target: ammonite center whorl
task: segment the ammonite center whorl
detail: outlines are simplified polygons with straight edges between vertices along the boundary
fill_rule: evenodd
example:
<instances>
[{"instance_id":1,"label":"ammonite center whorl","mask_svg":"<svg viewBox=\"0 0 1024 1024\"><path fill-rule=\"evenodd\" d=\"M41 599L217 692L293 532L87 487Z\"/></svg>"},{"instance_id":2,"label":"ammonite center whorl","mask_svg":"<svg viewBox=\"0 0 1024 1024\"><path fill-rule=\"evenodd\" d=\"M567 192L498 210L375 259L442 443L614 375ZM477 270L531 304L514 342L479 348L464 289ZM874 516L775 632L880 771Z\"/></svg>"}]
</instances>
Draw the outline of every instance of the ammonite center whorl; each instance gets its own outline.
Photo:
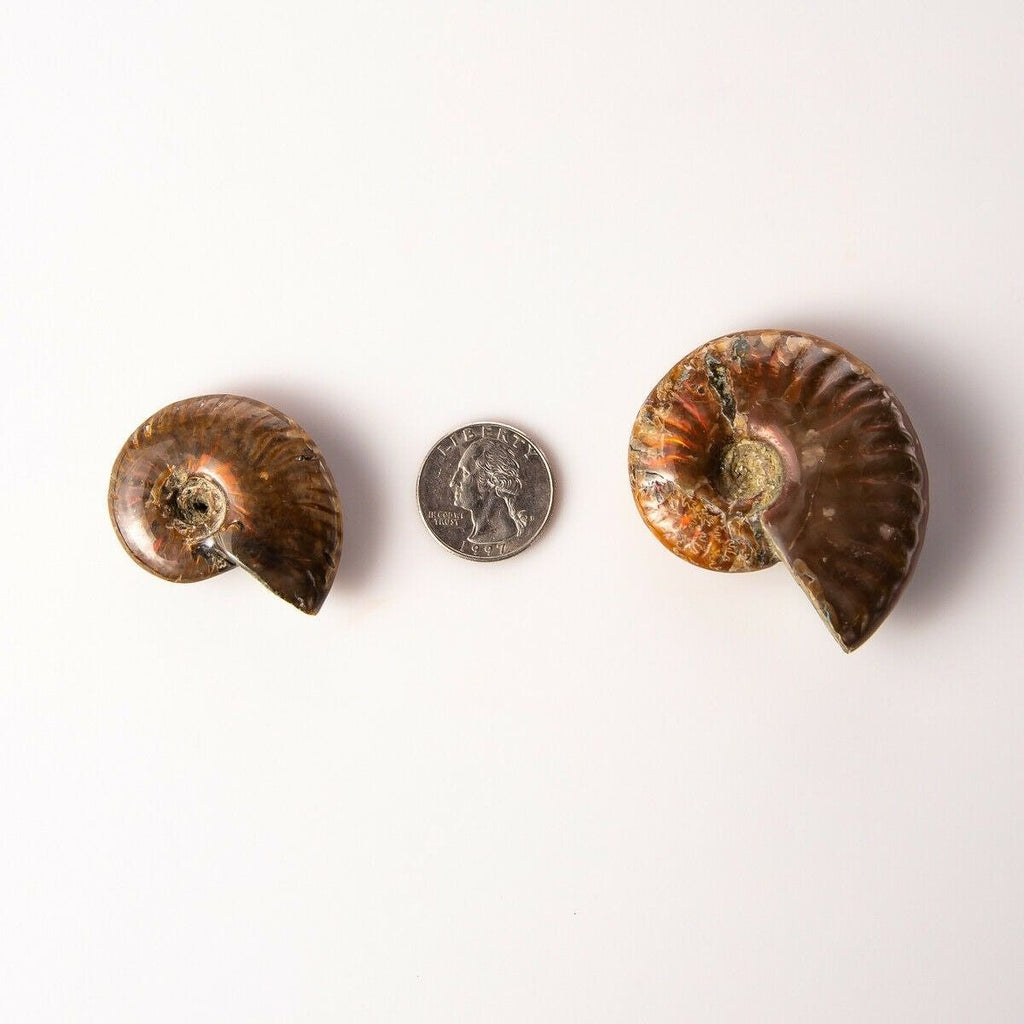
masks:
<instances>
[{"instance_id":1,"label":"ammonite center whorl","mask_svg":"<svg viewBox=\"0 0 1024 1024\"><path fill-rule=\"evenodd\" d=\"M271 407L252 399L225 394L192 398L165 407L141 425L123 446L112 469L108 498L111 518L122 544L135 561L158 576L176 582L195 582L239 565L274 592L306 613L315 614L324 602L336 573L342 538L341 510L334 482L316 444L294 421Z\"/></svg>"},{"instance_id":2,"label":"ammonite center whorl","mask_svg":"<svg viewBox=\"0 0 1024 1024\"><path fill-rule=\"evenodd\" d=\"M891 610L912 573L924 534L927 512L927 475L921 446L905 411L892 393L867 366L837 346L814 336L784 331L754 331L725 336L700 347L673 367L649 396L638 414L631 437L629 464L634 497L643 518L662 543L679 556L705 568L734 572L761 569L781 560L787 565L844 649L853 650L869 637Z\"/></svg>"}]
</instances>

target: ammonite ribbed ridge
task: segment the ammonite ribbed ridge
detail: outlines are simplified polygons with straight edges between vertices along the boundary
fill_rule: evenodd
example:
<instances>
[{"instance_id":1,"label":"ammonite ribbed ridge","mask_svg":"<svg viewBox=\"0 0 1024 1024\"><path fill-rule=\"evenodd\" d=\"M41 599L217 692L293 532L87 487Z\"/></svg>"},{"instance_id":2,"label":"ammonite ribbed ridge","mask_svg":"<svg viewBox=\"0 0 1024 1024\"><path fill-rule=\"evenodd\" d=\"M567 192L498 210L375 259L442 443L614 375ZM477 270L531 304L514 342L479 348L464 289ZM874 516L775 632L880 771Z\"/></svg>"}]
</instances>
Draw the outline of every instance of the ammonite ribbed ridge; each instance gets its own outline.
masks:
<instances>
[{"instance_id":1,"label":"ammonite ribbed ridge","mask_svg":"<svg viewBox=\"0 0 1024 1024\"><path fill-rule=\"evenodd\" d=\"M275 408L249 398L227 395L208 395L173 403L153 415L133 433L116 459L111 476L108 499L111 520L125 549L140 565L164 579L182 583L202 580L239 565L301 611L314 615L323 604L335 576L342 542L341 510L335 484L318 447L300 426Z\"/></svg>"},{"instance_id":2,"label":"ammonite ribbed ridge","mask_svg":"<svg viewBox=\"0 0 1024 1024\"><path fill-rule=\"evenodd\" d=\"M675 365L652 392L638 414L631 437L629 464L634 497L643 518L662 542L677 555L705 568L734 572L765 568L780 559L787 565L841 645L851 651L868 638L890 612L911 575L923 540L927 514L927 475L922 449L904 408L870 368L839 347L818 337L787 331L754 331L727 335L704 345Z\"/></svg>"}]
</instances>

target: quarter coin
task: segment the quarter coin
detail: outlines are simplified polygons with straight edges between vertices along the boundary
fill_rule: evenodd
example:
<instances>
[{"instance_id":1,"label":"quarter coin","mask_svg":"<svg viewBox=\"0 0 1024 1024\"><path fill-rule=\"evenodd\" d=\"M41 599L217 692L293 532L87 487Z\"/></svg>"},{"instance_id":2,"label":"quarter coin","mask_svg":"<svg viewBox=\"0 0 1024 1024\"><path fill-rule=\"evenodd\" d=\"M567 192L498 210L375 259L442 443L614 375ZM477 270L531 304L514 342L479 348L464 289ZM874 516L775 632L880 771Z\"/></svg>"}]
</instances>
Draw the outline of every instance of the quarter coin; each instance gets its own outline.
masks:
<instances>
[{"instance_id":1,"label":"quarter coin","mask_svg":"<svg viewBox=\"0 0 1024 1024\"><path fill-rule=\"evenodd\" d=\"M448 549L470 560L497 561L518 554L534 541L547 521L552 506L553 484L550 468L542 451L518 428L495 422L474 422L441 437L428 452L420 471L417 490L420 512L429 531Z\"/></svg>"}]
</instances>

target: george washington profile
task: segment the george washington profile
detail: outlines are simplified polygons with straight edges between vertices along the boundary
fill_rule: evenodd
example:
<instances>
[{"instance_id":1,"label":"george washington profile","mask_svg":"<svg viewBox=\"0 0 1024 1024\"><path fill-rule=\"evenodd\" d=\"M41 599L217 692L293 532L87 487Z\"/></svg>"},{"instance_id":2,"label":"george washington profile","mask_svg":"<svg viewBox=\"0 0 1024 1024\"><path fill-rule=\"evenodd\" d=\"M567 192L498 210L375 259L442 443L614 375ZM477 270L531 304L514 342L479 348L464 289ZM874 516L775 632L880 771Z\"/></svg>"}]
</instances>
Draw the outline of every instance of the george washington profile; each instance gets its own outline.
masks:
<instances>
[{"instance_id":1,"label":"george washington profile","mask_svg":"<svg viewBox=\"0 0 1024 1024\"><path fill-rule=\"evenodd\" d=\"M473 527L467 539L472 544L486 545L506 541L523 534L529 521L527 511L518 503L523 487L519 458L507 445L495 439L483 438L470 443L463 453L449 483L454 505L469 511Z\"/></svg>"}]
</instances>

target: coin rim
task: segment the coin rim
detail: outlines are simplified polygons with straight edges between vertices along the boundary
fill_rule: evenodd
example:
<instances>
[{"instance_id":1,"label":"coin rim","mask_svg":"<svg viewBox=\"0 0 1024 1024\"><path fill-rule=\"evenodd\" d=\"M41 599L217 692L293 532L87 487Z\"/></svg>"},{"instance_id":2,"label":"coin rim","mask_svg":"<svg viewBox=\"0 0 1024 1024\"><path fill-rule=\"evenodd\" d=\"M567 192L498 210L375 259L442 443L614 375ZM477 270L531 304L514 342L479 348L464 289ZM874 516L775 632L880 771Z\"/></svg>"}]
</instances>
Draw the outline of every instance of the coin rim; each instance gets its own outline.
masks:
<instances>
[{"instance_id":1,"label":"coin rim","mask_svg":"<svg viewBox=\"0 0 1024 1024\"><path fill-rule=\"evenodd\" d=\"M554 479L548 459L542 448L536 444L532 437L520 428L498 420L473 420L441 435L437 439L431 446L423 460L416 480L415 491L415 503L421 519L430 536L445 550L469 562L487 563L507 560L523 553L534 544L546 526L553 507L555 490ZM425 513L420 501L420 484L432 451L444 440L463 430L483 424L506 428L524 437L539 455L549 481L549 499L541 521L534 534L526 544L519 548L506 554L495 557L478 557L451 547L435 534L426 519Z\"/></svg>"}]
</instances>

